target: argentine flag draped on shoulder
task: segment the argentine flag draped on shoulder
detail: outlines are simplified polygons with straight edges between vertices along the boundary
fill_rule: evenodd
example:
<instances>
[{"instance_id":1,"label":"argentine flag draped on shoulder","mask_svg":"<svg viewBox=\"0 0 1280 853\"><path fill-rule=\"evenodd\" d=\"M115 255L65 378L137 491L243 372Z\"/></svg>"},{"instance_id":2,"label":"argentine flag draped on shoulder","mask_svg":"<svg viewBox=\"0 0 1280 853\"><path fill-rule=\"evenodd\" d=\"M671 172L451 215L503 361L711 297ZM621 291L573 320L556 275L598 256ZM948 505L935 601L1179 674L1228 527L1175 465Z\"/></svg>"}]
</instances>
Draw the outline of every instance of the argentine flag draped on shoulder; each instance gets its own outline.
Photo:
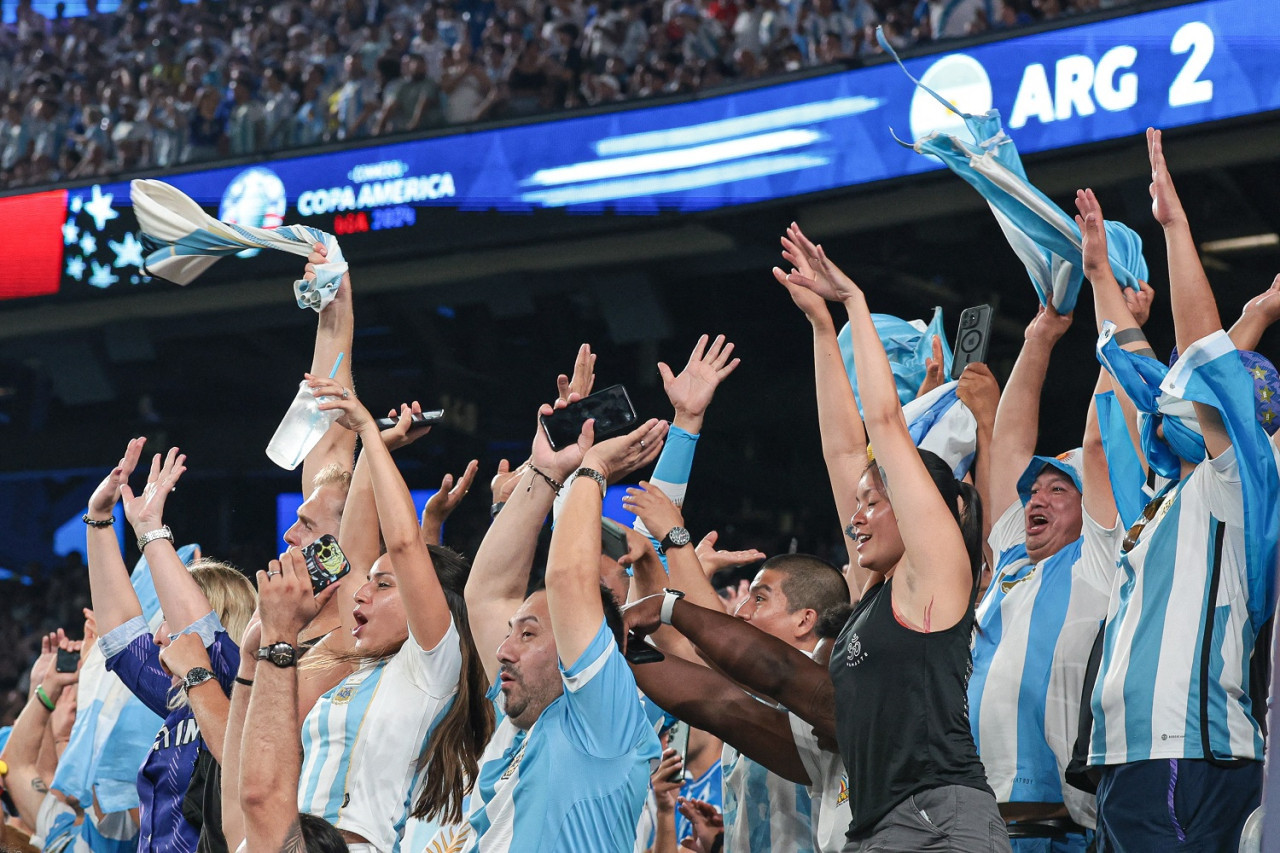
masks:
<instances>
[{"instance_id":1,"label":"argentine flag draped on shoulder","mask_svg":"<svg viewBox=\"0 0 1280 853\"><path fill-rule=\"evenodd\" d=\"M980 116L958 112L952 104L910 74L878 27L876 36L881 47L897 62L915 85L962 118L972 137L972 142L951 134L935 132L911 143L898 142L920 153L935 156L985 198L1011 247L1025 266L1042 305L1051 301L1060 314L1073 312L1083 279L1081 235L1073 219L1029 182L1012 139L1004 132L999 113L993 109ZM1105 221L1109 256L1114 274L1122 287L1138 290L1138 280L1146 280L1148 274L1139 236L1121 222Z\"/></svg>"},{"instance_id":2,"label":"argentine flag draped on shoulder","mask_svg":"<svg viewBox=\"0 0 1280 853\"><path fill-rule=\"evenodd\" d=\"M326 247L328 263L317 265L315 281L300 279L294 282L295 297L300 308L311 308L319 312L333 300L348 266L335 237L319 229L298 225L268 229L218 220L205 213L198 203L174 187L161 181L136 179L131 182L131 198L139 224L141 240L147 252L143 265L143 272L183 285L190 283L219 259L251 249L273 249L305 257L311 254L314 244L321 243Z\"/></svg>"}]
</instances>

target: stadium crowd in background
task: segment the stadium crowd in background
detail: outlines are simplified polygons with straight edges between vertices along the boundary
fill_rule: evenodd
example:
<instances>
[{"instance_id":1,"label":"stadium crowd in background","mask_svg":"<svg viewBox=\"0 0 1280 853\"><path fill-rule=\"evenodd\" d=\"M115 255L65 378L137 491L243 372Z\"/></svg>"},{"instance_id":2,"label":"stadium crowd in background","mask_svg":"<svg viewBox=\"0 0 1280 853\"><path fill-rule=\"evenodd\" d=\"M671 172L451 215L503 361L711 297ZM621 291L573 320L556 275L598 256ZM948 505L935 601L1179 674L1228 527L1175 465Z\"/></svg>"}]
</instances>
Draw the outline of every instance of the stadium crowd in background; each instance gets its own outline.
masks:
<instances>
[{"instance_id":1,"label":"stadium crowd in background","mask_svg":"<svg viewBox=\"0 0 1280 853\"><path fill-rule=\"evenodd\" d=\"M452 126L487 119L528 117L546 112L696 91L877 55L876 24L896 49L1125 5L1133 0L566 0L301 0L259 5L245 0L127 3L112 13L98 13L96 0L81 17L46 16L18 0L15 21L0 28L0 85L9 93L0 113L0 189L82 179L312 145Z\"/></svg>"},{"instance_id":2,"label":"stadium crowd in background","mask_svg":"<svg viewBox=\"0 0 1280 853\"><path fill-rule=\"evenodd\" d=\"M683 509L714 392L740 365L732 341L703 335L680 371L656 364L672 409L597 436L598 420L574 421L565 435L543 425L588 396L609 371L584 343L570 372L547 380L524 462L500 465L489 484L492 523L471 560L441 543L444 522L477 481L477 461L446 477L419 517L392 452L426 436L417 402L392 409L382 430L353 385L354 290L348 273L320 317L307 385L333 422L302 464L303 503L278 561L237 569L176 543L164 509L186 469L186 456L135 437L86 502L90 611L44 635L3 753L7 846L53 851L394 851L730 851L1235 851L1259 803L1280 503L1279 376L1257 345L1280 316L1280 275L1228 327L1205 275L1156 130L1148 131L1152 212L1164 235L1170 281L1147 283L1145 262L1088 188L1076 193L1081 297L1091 297L1101 366L1091 401L1042 399L1052 355L1073 319L1046 294L1004 388L980 361L943 383L944 355L892 363L868 296L795 222L785 230L776 278L812 330L816 403L828 484L851 561L839 568L814 555L723 551L690 535ZM1057 455L1036 455L1042 402L1080 425L1080 446ZM1168 299L1178 348L1168 367L1143 332L1154 299ZM639 479L624 501L631 528L601 519L607 486ZM128 573L113 526L121 515L144 559ZM715 589L712 577L739 564L753 567L749 589ZM316 244L305 275L327 265L326 248ZM839 303L849 324L839 333L829 303Z\"/></svg>"}]
</instances>

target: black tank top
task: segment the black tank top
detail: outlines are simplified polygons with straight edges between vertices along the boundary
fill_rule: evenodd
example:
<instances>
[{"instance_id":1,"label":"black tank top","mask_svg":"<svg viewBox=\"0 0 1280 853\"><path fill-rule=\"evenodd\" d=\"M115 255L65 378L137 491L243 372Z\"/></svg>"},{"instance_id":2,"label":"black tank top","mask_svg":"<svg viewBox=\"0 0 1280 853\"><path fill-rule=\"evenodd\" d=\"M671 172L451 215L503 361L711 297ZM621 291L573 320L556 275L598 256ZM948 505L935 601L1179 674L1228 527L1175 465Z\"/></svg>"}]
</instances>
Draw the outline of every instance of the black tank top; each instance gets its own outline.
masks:
<instances>
[{"instance_id":1,"label":"black tank top","mask_svg":"<svg viewBox=\"0 0 1280 853\"><path fill-rule=\"evenodd\" d=\"M835 642L829 666L835 693L835 716L839 748L848 774L851 812L850 838L867 833L893 808L914 793L949 785L960 785L990 792L971 734L968 716L967 686L972 667L969 644L975 617L972 604L958 624L944 631L924 633L903 626L892 612L892 579L875 586L864 595Z\"/></svg>"}]
</instances>

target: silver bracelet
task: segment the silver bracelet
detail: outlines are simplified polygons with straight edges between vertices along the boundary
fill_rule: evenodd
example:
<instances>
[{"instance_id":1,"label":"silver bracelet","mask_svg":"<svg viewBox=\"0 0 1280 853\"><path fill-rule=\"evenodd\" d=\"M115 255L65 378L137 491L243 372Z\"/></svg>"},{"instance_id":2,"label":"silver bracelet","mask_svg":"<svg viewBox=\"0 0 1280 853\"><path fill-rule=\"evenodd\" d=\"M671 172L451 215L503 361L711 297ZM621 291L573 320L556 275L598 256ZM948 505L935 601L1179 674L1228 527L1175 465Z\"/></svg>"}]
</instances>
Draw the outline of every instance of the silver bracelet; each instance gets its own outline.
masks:
<instances>
[{"instance_id":1,"label":"silver bracelet","mask_svg":"<svg viewBox=\"0 0 1280 853\"><path fill-rule=\"evenodd\" d=\"M140 553L144 550L145 546L151 542L161 539L167 539L171 544L175 541L171 530L166 524L159 528L146 533L141 536L137 539L137 547Z\"/></svg>"}]
</instances>

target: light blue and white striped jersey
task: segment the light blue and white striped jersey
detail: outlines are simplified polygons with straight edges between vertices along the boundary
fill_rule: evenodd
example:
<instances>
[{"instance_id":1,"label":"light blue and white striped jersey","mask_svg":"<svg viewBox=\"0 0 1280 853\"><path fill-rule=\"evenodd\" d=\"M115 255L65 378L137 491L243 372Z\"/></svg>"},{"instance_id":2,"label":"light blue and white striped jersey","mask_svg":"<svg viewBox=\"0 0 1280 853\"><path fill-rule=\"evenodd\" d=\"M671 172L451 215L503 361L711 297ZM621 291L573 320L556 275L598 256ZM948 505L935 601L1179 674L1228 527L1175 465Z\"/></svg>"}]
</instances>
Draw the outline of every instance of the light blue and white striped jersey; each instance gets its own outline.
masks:
<instances>
[{"instance_id":1,"label":"light blue and white striped jersey","mask_svg":"<svg viewBox=\"0 0 1280 853\"><path fill-rule=\"evenodd\" d=\"M1259 628L1273 614L1276 507L1280 502L1280 456L1255 421L1252 381L1225 333L1216 332L1189 347L1161 385L1164 392L1217 408L1233 446L1219 456L1202 462L1166 495L1130 553L1121 555L1107 620L1102 662L1092 698L1094 720L1088 763L1095 766L1164 758L1205 758L1205 739L1214 758L1263 759L1263 738L1251 714L1249 664ZM1214 563L1221 565L1216 600L1208 601Z\"/></svg>"},{"instance_id":2,"label":"light blue and white striped jersey","mask_svg":"<svg viewBox=\"0 0 1280 853\"><path fill-rule=\"evenodd\" d=\"M678 793L678 797L699 800L710 804L722 811L723 776L721 763L717 760L696 779L686 779ZM654 847L656 836L656 804L652 788L648 792L637 830L634 853L644 853ZM675 837L677 841L692 835L692 827L689 821L678 809L675 814Z\"/></svg>"},{"instance_id":3,"label":"light blue and white striped jersey","mask_svg":"<svg viewBox=\"0 0 1280 853\"><path fill-rule=\"evenodd\" d=\"M814 848L821 853L840 853L845 847L847 830L850 822L848 777L839 750L821 748L811 725L793 713L787 712L792 734L798 754L812 782L808 787L811 800L811 821Z\"/></svg>"},{"instance_id":4,"label":"light blue and white striped jersey","mask_svg":"<svg viewBox=\"0 0 1280 853\"><path fill-rule=\"evenodd\" d=\"M976 610L976 626L972 646L973 669L968 690L971 731L997 802L1065 802L1075 822L1092 829L1096 824L1094 797L1064 783L1064 774L1077 738L1084 676L1090 652L1107 610L1122 530L1117 522L1107 531L1085 514L1080 538L1039 563L1032 563L1025 548L1025 506L1019 501L1010 506L993 527L988 541L997 559L991 582Z\"/></svg>"},{"instance_id":5,"label":"light blue and white striped jersey","mask_svg":"<svg viewBox=\"0 0 1280 853\"><path fill-rule=\"evenodd\" d=\"M453 623L434 649L424 651L411 635L393 657L359 669L322 696L305 718L301 735L304 753L299 789L299 811L323 818L339 829L360 835L382 853L395 851L422 779L417 762L431 733L455 700L461 668L460 638Z\"/></svg>"},{"instance_id":6,"label":"light blue and white striped jersey","mask_svg":"<svg viewBox=\"0 0 1280 853\"><path fill-rule=\"evenodd\" d=\"M778 776L726 743L722 755L724 786L723 814L724 828L724 850L734 853L768 853L784 850L794 853L814 853L810 792L806 787Z\"/></svg>"},{"instance_id":7,"label":"light blue and white striped jersey","mask_svg":"<svg viewBox=\"0 0 1280 853\"><path fill-rule=\"evenodd\" d=\"M660 757L660 744L640 702L636 682L604 620L596 635L577 661L560 667L565 691L547 706L529 730L520 730L502 713L493 739L482 756L469 819L472 832L461 852L470 853L631 853L653 763ZM488 695L496 700L500 685L495 682Z\"/></svg>"}]
</instances>

